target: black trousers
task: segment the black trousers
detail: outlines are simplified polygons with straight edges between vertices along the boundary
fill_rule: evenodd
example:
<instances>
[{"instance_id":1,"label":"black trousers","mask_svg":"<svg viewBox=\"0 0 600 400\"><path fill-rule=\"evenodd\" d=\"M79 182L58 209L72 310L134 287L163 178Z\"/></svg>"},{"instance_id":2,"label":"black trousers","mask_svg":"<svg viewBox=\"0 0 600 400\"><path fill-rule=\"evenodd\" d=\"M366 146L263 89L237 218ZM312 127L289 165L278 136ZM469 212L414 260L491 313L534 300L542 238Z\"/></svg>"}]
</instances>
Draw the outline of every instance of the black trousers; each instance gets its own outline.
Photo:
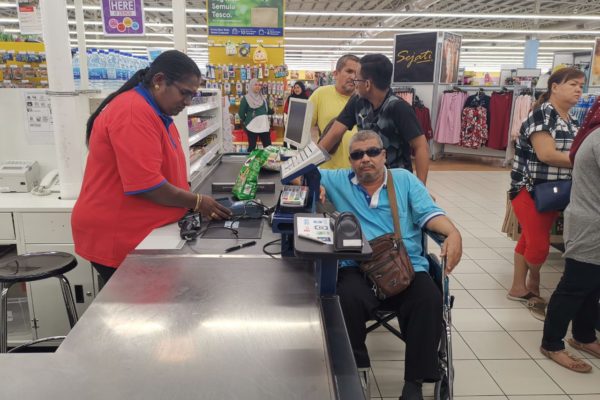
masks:
<instances>
[{"instance_id":1,"label":"black trousers","mask_svg":"<svg viewBox=\"0 0 600 400\"><path fill-rule=\"evenodd\" d=\"M116 270L116 268L111 267L100 264L93 262L91 262L91 264L98 273L100 276L101 280L99 283L99 290L105 285L114 273Z\"/></svg>"},{"instance_id":2,"label":"black trousers","mask_svg":"<svg viewBox=\"0 0 600 400\"><path fill-rule=\"evenodd\" d=\"M586 263L567 258L565 264L565 270L562 277L550 299L546 314L542 344L543 348L550 351L559 351L565 348L563 341L568 329L569 322L572 321L572 333L575 340L581 343L590 343L596 340L595 326L598 318L598 304L600 297L600 265Z\"/></svg>"},{"instance_id":3,"label":"black trousers","mask_svg":"<svg viewBox=\"0 0 600 400\"><path fill-rule=\"evenodd\" d=\"M257 138L260 138L264 148L270 145L271 145L271 143L270 132L268 132L256 133L245 130L246 133L248 138L248 143L249 143L247 152L248 151L249 152L253 151L256 147L257 142Z\"/></svg>"},{"instance_id":4,"label":"black trousers","mask_svg":"<svg viewBox=\"0 0 600 400\"><path fill-rule=\"evenodd\" d=\"M377 308L396 311L398 315L399 323L406 345L405 370L404 379L412 381L418 380L431 381L439 380L439 371L438 350L442 329L442 295L428 273L422 272L415 273L415 279L407 289L398 295L382 301L377 298L372 289L372 285L357 268L343 268L339 270L337 289L349 337L358 368L370 368L370 361L365 342L366 338L366 321L374 319L373 315Z\"/></svg>"}]
</instances>

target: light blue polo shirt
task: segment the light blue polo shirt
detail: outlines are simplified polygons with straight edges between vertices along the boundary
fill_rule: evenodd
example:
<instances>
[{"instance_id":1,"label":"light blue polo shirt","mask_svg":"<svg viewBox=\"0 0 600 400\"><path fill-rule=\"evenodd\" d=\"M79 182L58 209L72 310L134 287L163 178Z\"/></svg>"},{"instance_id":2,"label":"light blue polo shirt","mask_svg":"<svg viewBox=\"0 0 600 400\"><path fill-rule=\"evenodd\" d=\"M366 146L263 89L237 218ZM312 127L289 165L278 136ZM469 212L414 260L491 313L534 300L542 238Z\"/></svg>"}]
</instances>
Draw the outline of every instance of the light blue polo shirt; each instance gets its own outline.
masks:
<instances>
[{"instance_id":1,"label":"light blue polo shirt","mask_svg":"<svg viewBox=\"0 0 600 400\"><path fill-rule=\"evenodd\" d=\"M361 223L362 230L367 239L371 240L386 233L393 233L394 229L387 189L385 183L371 198L363 187L359 185L354 173L351 169L339 169L337 170L320 170L321 176L321 185L325 188L328 198L339 212L349 211L355 214ZM421 230L433 217L446 214L442 209L435 205L426 188L416 176L404 169L391 169L398 203L398 209L403 240L413 265L416 272L429 270L427 259L422 255L422 234ZM344 262L343 266L349 266L348 262Z\"/></svg>"}]
</instances>

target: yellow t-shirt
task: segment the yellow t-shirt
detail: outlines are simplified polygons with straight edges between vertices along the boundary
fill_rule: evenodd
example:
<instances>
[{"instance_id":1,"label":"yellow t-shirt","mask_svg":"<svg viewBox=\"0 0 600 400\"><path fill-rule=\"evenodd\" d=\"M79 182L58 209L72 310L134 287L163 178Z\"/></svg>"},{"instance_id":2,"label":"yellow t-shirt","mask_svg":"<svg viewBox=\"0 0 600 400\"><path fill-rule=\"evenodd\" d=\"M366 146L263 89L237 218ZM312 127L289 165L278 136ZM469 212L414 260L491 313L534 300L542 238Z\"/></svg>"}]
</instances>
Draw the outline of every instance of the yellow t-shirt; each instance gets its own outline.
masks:
<instances>
[{"instance_id":1,"label":"yellow t-shirt","mask_svg":"<svg viewBox=\"0 0 600 400\"><path fill-rule=\"evenodd\" d=\"M329 122L338 116L344 108L351 96L344 96L337 92L334 85L318 87L310 97L309 100L313 105L313 109L312 126L317 125L321 133ZM349 155L349 140L356 131L356 127L351 131L346 131L336 152L331 155L331 159L318 167L328 169L335 169L350 168Z\"/></svg>"}]
</instances>

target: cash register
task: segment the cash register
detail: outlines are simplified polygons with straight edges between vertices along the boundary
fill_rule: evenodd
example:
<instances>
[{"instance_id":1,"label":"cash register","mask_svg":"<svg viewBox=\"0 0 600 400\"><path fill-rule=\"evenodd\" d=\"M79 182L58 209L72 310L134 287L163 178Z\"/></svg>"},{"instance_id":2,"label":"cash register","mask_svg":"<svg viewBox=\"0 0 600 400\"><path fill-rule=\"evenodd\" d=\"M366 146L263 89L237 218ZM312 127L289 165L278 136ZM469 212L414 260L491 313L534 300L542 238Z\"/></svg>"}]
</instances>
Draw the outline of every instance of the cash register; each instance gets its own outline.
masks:
<instances>
[{"instance_id":1,"label":"cash register","mask_svg":"<svg viewBox=\"0 0 600 400\"><path fill-rule=\"evenodd\" d=\"M282 235L293 234L294 213L309 213L314 212L318 199L320 184L320 173L316 167L330 158L329 154L311 141L311 126L313 109L312 103L304 99L290 98L288 119L285 128L284 145L296 148L298 151L296 155L282 162L281 167L281 181L284 185L277 206L273 215L272 226L273 231ZM293 180L299 176L303 176L305 186L290 185Z\"/></svg>"}]
</instances>

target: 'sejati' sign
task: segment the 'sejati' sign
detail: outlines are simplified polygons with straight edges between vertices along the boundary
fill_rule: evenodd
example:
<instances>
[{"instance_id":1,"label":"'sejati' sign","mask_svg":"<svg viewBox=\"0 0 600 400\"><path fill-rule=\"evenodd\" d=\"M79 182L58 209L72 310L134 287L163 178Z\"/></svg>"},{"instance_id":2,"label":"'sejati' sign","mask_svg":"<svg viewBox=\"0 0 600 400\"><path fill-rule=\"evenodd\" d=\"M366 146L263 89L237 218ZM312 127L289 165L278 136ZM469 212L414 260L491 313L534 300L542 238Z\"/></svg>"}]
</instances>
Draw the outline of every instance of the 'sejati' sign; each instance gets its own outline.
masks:
<instances>
[{"instance_id":1,"label":"'sejati' sign","mask_svg":"<svg viewBox=\"0 0 600 400\"><path fill-rule=\"evenodd\" d=\"M435 57L436 53L437 37L437 32L427 32L429 33L406 34L395 34L394 55L393 62L394 66L393 83L430 83L434 82Z\"/></svg>"}]
</instances>

